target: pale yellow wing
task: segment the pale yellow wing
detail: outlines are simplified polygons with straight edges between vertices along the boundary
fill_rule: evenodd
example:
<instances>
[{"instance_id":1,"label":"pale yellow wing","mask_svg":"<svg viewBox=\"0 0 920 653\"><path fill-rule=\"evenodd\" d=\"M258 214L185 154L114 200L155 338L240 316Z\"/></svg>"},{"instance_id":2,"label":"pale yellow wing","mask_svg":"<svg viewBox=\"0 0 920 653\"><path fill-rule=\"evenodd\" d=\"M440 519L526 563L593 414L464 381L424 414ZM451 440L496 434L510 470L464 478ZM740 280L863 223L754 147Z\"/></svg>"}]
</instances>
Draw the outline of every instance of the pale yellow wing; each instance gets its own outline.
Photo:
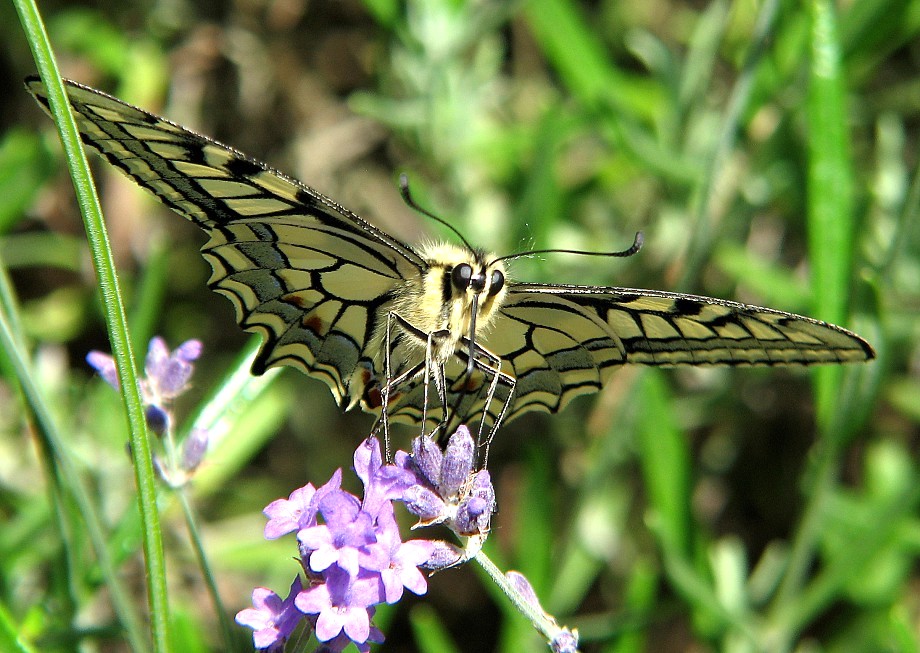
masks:
<instances>
[{"instance_id":1,"label":"pale yellow wing","mask_svg":"<svg viewBox=\"0 0 920 653\"><path fill-rule=\"evenodd\" d=\"M210 238L201 251L214 270L208 285L232 301L240 327L265 338L253 369L256 374L276 365L292 365L328 384L339 403L347 407L360 401L369 410L375 410L373 389L380 385L379 345L372 342L376 327L385 319L394 288L400 287L408 276L419 275L426 264L415 251L309 187L229 147L86 86L67 81L67 90L83 141L164 204L202 228ZM42 83L35 77L27 79L27 88L47 110L48 102Z\"/></svg>"},{"instance_id":2,"label":"pale yellow wing","mask_svg":"<svg viewBox=\"0 0 920 653\"><path fill-rule=\"evenodd\" d=\"M720 365L753 366L830 364L864 361L875 357L871 346L857 335L837 326L795 314L712 298L650 290L533 284L513 284L490 332L483 337L480 344L503 359L503 370L517 380L508 419L530 410L557 412L576 396L596 392L619 365L632 363L661 366L688 365Z\"/></svg>"}]
</instances>

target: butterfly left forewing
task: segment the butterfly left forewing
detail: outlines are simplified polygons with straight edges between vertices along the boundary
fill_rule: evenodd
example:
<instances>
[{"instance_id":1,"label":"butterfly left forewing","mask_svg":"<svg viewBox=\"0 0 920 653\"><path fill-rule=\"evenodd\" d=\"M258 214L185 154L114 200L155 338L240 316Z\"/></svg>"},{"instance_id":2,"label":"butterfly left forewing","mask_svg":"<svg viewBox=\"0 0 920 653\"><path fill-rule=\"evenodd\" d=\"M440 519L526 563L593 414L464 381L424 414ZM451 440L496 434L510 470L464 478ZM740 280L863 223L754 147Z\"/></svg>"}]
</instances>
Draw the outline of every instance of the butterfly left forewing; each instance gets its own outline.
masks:
<instances>
[{"instance_id":1,"label":"butterfly left forewing","mask_svg":"<svg viewBox=\"0 0 920 653\"><path fill-rule=\"evenodd\" d=\"M862 338L840 327L798 315L718 299L658 291L616 288L530 284L512 284L490 331L482 340L482 345L500 356L517 381L508 419L530 410L557 412L578 395L597 392L617 366L628 363L662 366L685 365L776 365L862 362L875 356L871 348Z\"/></svg>"}]
</instances>

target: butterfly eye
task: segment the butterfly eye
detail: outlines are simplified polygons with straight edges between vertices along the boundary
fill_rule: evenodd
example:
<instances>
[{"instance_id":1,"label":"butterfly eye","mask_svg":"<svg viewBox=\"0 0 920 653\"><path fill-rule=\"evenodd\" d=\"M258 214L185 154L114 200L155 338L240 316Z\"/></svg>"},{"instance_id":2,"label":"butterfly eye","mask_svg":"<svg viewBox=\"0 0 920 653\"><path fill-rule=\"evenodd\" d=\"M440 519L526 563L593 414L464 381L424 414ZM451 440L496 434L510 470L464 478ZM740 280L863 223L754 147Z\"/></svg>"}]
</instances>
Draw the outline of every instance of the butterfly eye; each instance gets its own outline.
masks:
<instances>
[{"instance_id":1,"label":"butterfly eye","mask_svg":"<svg viewBox=\"0 0 920 653\"><path fill-rule=\"evenodd\" d=\"M470 285L473 273L472 265L463 263L454 267L451 273L452 282L455 287L460 290L466 290Z\"/></svg>"},{"instance_id":2,"label":"butterfly eye","mask_svg":"<svg viewBox=\"0 0 920 653\"><path fill-rule=\"evenodd\" d=\"M505 279L504 276L500 270L494 270L491 276L491 281L489 291L489 296L495 296L503 287Z\"/></svg>"}]
</instances>

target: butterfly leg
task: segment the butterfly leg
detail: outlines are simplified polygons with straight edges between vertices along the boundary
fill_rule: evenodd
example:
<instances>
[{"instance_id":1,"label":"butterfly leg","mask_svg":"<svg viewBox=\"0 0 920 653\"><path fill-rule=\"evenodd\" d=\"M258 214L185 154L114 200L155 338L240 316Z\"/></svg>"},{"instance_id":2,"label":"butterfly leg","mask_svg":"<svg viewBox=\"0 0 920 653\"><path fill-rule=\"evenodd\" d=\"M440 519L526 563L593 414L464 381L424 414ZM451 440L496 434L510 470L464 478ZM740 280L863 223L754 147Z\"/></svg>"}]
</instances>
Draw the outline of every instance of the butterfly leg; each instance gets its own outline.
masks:
<instances>
[{"instance_id":1,"label":"butterfly leg","mask_svg":"<svg viewBox=\"0 0 920 653\"><path fill-rule=\"evenodd\" d=\"M440 423L431 431L432 437L437 431L446 429L448 421L448 411L447 384L445 366L443 362L437 363L437 372L435 376L435 383L442 411Z\"/></svg>"},{"instance_id":2,"label":"butterfly leg","mask_svg":"<svg viewBox=\"0 0 920 653\"><path fill-rule=\"evenodd\" d=\"M516 382L515 378L501 371L501 359L484 348L477 346L477 357L475 361L476 366L486 374L491 374L492 378L487 393L483 409L483 413L476 441L485 448L483 459L483 468L487 467L489 451L493 439L496 433L504 419L513 399ZM494 421L484 442L483 441L483 432L487 414L492 403L500 383L508 387L508 395L503 402L501 409ZM478 356L482 356L486 360L481 360Z\"/></svg>"},{"instance_id":3,"label":"butterfly leg","mask_svg":"<svg viewBox=\"0 0 920 653\"><path fill-rule=\"evenodd\" d=\"M384 436L384 444L386 460L390 460L389 420L388 411L391 387L392 369L391 364L392 350L394 345L391 333L392 320L395 313L389 312L387 316L385 335L384 358L384 370L385 380L381 388L381 405L380 424L382 428Z\"/></svg>"},{"instance_id":4,"label":"butterfly leg","mask_svg":"<svg viewBox=\"0 0 920 653\"><path fill-rule=\"evenodd\" d=\"M468 370L476 370L491 378L484 401L477 440L478 445L485 448L483 459L483 469L487 465L489 449L493 438L505 417L513 400L516 378L501 371L501 358L478 344L474 344L471 349L475 355L470 359L467 353L470 341L464 339L456 354L466 365ZM502 406L491 427L487 436L483 438L486 420L490 413L489 409L495 398L499 384L508 388L508 395L502 402ZM454 407L454 414L458 412L460 403L463 397L463 391L469 383L471 372L461 375L461 390L458 394Z\"/></svg>"},{"instance_id":5,"label":"butterfly leg","mask_svg":"<svg viewBox=\"0 0 920 653\"><path fill-rule=\"evenodd\" d=\"M442 407L442 418L429 435L433 434L443 427L447 418L447 400L444 364L438 360L434 353L441 342L450 335L448 330L439 330L429 333L420 330L394 310L387 314L384 354L385 358L384 365L385 382L382 388L382 403L381 422L383 428L388 435L389 416L388 411L389 401L394 392L417 377L422 374L423 392L421 427L424 436L428 419L429 386L433 379ZM393 354L401 345L404 338L420 343L425 343L425 355L423 361L393 376ZM397 359L402 360L404 356L397 354Z\"/></svg>"},{"instance_id":6,"label":"butterfly leg","mask_svg":"<svg viewBox=\"0 0 920 653\"><path fill-rule=\"evenodd\" d=\"M413 334L419 331L395 311L389 311L387 315L385 334L384 357L384 382L381 387L381 414L379 420L379 425L374 430L383 429L386 459L390 461L389 414L389 403L393 392L422 371L422 364L427 378L428 369L427 358L425 362L413 366L401 372L394 379L392 359L394 352L398 345L398 340L401 334L395 332L394 323ZM425 391L427 396L427 384Z\"/></svg>"},{"instance_id":7,"label":"butterfly leg","mask_svg":"<svg viewBox=\"0 0 920 653\"><path fill-rule=\"evenodd\" d=\"M443 365L436 365L432 353L435 340L443 336L443 332L439 331L428 334L426 345L425 368L423 382L423 402L422 425L422 434L424 437L428 416L429 394L429 385L433 376L437 392L442 403L442 419L440 423L434 427L432 431L429 435L432 435L439 429L446 419L446 394L444 390L444 374ZM432 375L433 366L436 369Z\"/></svg>"},{"instance_id":8,"label":"butterfly leg","mask_svg":"<svg viewBox=\"0 0 920 653\"><path fill-rule=\"evenodd\" d=\"M375 433L380 430L384 430L386 459L391 462L389 443L389 423L387 413L387 409L389 398L393 390L399 388L419 375L423 373L423 367L424 363L419 363L407 369L395 377L390 379L382 385L381 392L382 401L381 406L381 415L371 433Z\"/></svg>"}]
</instances>

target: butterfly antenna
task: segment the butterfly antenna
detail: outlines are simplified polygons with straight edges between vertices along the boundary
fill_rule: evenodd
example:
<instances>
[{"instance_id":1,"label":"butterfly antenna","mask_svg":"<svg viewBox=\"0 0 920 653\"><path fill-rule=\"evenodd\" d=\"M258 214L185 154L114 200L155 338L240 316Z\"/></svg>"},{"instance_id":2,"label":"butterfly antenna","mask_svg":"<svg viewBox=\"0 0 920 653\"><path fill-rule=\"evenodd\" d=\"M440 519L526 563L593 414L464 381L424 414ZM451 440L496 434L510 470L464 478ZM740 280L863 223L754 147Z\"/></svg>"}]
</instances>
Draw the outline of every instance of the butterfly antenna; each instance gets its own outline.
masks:
<instances>
[{"instance_id":1,"label":"butterfly antenna","mask_svg":"<svg viewBox=\"0 0 920 653\"><path fill-rule=\"evenodd\" d=\"M475 251L472 246L459 231L459 230L442 218L434 214L417 204L411 194L409 187L408 177L405 173L401 173L399 180L400 191L404 201L408 206L417 212L447 227L456 235L470 251Z\"/></svg>"},{"instance_id":2,"label":"butterfly antenna","mask_svg":"<svg viewBox=\"0 0 920 653\"><path fill-rule=\"evenodd\" d=\"M537 254L556 253L563 253L590 256L617 257L628 257L632 256L640 251L644 243L644 237L642 232L638 231L635 235L633 244L625 250L609 252L601 252L577 250L565 249L549 249L531 250L519 253L499 257L493 260L490 264L498 261L509 260L530 256Z\"/></svg>"}]
</instances>

